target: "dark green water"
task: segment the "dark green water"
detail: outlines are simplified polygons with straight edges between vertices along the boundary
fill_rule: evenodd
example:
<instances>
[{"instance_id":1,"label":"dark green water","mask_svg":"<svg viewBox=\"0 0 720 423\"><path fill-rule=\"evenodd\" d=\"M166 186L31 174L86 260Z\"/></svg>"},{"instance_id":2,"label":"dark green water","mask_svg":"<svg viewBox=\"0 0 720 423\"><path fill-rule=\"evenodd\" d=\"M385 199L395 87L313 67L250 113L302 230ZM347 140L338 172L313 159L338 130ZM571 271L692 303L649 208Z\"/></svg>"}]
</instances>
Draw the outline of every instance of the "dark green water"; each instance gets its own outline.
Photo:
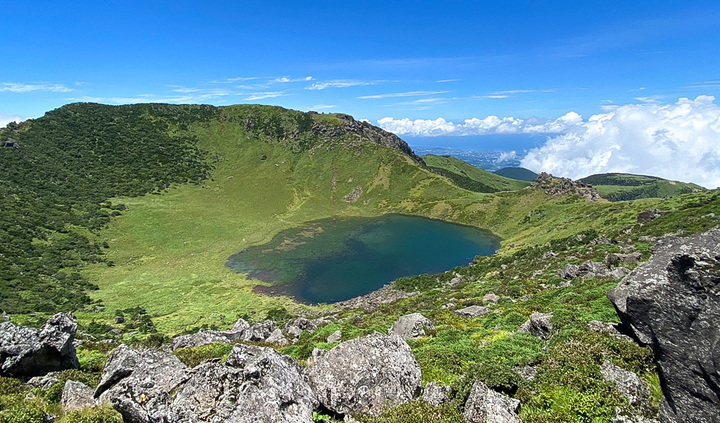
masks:
<instances>
[{"instance_id":1,"label":"dark green water","mask_svg":"<svg viewBox=\"0 0 720 423\"><path fill-rule=\"evenodd\" d=\"M305 227L282 231L266 244L247 248L231 256L226 265L240 273L247 273L249 277L272 283L270 289L258 288L265 292L292 295L299 301L313 303L330 303L344 300L371 292L400 277L429 273L440 273L457 266L469 264L475 256L493 254L499 246L499 239L488 232L471 227L418 217L399 215L387 215L376 218L359 218L325 219L308 223Z\"/></svg>"}]
</instances>

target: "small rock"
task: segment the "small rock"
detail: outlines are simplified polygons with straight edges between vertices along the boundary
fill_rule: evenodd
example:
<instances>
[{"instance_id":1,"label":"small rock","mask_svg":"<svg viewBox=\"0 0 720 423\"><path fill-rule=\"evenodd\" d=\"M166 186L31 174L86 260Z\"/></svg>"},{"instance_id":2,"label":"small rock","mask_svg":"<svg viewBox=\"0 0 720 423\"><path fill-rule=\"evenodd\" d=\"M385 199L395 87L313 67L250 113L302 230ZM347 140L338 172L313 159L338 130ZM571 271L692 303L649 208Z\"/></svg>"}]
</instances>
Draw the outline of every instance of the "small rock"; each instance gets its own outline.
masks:
<instances>
[{"instance_id":1,"label":"small rock","mask_svg":"<svg viewBox=\"0 0 720 423\"><path fill-rule=\"evenodd\" d=\"M638 214L637 219L637 223L639 224L643 224L655 219L661 216L661 212L657 209L648 209Z\"/></svg>"},{"instance_id":2,"label":"small rock","mask_svg":"<svg viewBox=\"0 0 720 423\"><path fill-rule=\"evenodd\" d=\"M82 383L70 380L67 380L64 386L61 398L61 403L63 410L67 413L83 409L92 407L95 405L95 401L93 397L94 392L93 389Z\"/></svg>"},{"instance_id":3,"label":"small rock","mask_svg":"<svg viewBox=\"0 0 720 423\"><path fill-rule=\"evenodd\" d=\"M607 254L604 260L607 265L612 266L631 266L637 264L642 258L642 254L639 252L633 252L635 253L623 254L615 253Z\"/></svg>"},{"instance_id":4,"label":"small rock","mask_svg":"<svg viewBox=\"0 0 720 423\"><path fill-rule=\"evenodd\" d=\"M534 379L537 374L537 367L535 366L526 365L521 369L517 369L516 371L520 376L526 380L530 381L534 380Z\"/></svg>"},{"instance_id":5,"label":"small rock","mask_svg":"<svg viewBox=\"0 0 720 423\"><path fill-rule=\"evenodd\" d=\"M118 316L115 316L114 320L116 324L121 324L126 322L125 317L121 315L116 315Z\"/></svg>"},{"instance_id":6,"label":"small rock","mask_svg":"<svg viewBox=\"0 0 720 423\"><path fill-rule=\"evenodd\" d=\"M400 336L404 339L415 339L426 335L424 328L431 330L435 329L433 323L426 317L419 313L414 313L402 316L401 316L392 326L388 331L389 335L396 335Z\"/></svg>"},{"instance_id":7,"label":"small rock","mask_svg":"<svg viewBox=\"0 0 720 423\"><path fill-rule=\"evenodd\" d=\"M649 389L636 373L622 369L611 362L606 360L602 364L601 369L601 373L604 379L615 384L617 389L620 394L626 397L633 406L645 405L649 402L651 394Z\"/></svg>"},{"instance_id":8,"label":"small rock","mask_svg":"<svg viewBox=\"0 0 720 423\"><path fill-rule=\"evenodd\" d=\"M42 376L35 376L28 380L27 384L34 387L41 388L45 390L49 389L51 386L58 382L57 376L59 372L51 372L46 375Z\"/></svg>"},{"instance_id":9,"label":"small rock","mask_svg":"<svg viewBox=\"0 0 720 423\"><path fill-rule=\"evenodd\" d=\"M272 333L275 329L275 323L270 320L266 320L260 323L256 323L251 326L243 331L242 336L243 341L265 341Z\"/></svg>"},{"instance_id":10,"label":"small rock","mask_svg":"<svg viewBox=\"0 0 720 423\"><path fill-rule=\"evenodd\" d=\"M466 317L473 318L481 316L490 313L490 309L486 307L475 305L458 310L456 310L455 313L462 317Z\"/></svg>"},{"instance_id":11,"label":"small rock","mask_svg":"<svg viewBox=\"0 0 720 423\"><path fill-rule=\"evenodd\" d=\"M342 332L339 330L337 330L334 332L326 338L326 340L328 343L339 342L342 338Z\"/></svg>"},{"instance_id":12,"label":"small rock","mask_svg":"<svg viewBox=\"0 0 720 423\"><path fill-rule=\"evenodd\" d=\"M283 336L281 329L277 328L270 334L270 335L266 340L267 343L276 345L281 346L285 346L289 344L288 340Z\"/></svg>"},{"instance_id":13,"label":"small rock","mask_svg":"<svg viewBox=\"0 0 720 423\"><path fill-rule=\"evenodd\" d=\"M450 386L433 382L429 382L425 387L423 391L423 400L428 403L437 407L445 403L450 402L450 393L451 389Z\"/></svg>"},{"instance_id":14,"label":"small rock","mask_svg":"<svg viewBox=\"0 0 720 423\"><path fill-rule=\"evenodd\" d=\"M497 304L500 299L501 298L497 295L493 293L488 293L483 297L483 301L486 302L490 302L494 304Z\"/></svg>"},{"instance_id":15,"label":"small rock","mask_svg":"<svg viewBox=\"0 0 720 423\"><path fill-rule=\"evenodd\" d=\"M473 385L472 389L464 408L463 416L468 423L523 423L517 413L519 409L520 401L508 397L490 389L482 382L476 381Z\"/></svg>"},{"instance_id":16,"label":"small rock","mask_svg":"<svg viewBox=\"0 0 720 423\"><path fill-rule=\"evenodd\" d=\"M535 312L530 317L530 319L521 325L517 332L524 332L547 341L551 334L553 326L551 322L553 315L552 313L543 313Z\"/></svg>"}]
</instances>

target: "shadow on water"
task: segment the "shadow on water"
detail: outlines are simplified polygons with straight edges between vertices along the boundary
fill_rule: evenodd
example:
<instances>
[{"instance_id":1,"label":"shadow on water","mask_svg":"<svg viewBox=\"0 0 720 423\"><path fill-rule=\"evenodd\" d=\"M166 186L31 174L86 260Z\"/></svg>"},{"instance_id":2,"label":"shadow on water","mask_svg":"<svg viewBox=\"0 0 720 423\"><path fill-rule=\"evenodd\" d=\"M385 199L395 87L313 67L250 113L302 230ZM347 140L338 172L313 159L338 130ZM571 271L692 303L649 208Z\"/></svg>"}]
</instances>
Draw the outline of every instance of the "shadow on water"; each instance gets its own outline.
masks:
<instances>
[{"instance_id":1,"label":"shadow on water","mask_svg":"<svg viewBox=\"0 0 720 423\"><path fill-rule=\"evenodd\" d=\"M440 273L457 266L468 265L476 255L492 255L499 246L499 239L489 232L472 227L414 216L386 215L374 218L332 218L313 221L300 228L293 228L280 232L268 243L243 249L229 258L226 265L237 272L271 284L271 286L256 286L256 292L287 295L306 303L329 303L341 301L371 292L400 277L429 273Z\"/></svg>"}]
</instances>

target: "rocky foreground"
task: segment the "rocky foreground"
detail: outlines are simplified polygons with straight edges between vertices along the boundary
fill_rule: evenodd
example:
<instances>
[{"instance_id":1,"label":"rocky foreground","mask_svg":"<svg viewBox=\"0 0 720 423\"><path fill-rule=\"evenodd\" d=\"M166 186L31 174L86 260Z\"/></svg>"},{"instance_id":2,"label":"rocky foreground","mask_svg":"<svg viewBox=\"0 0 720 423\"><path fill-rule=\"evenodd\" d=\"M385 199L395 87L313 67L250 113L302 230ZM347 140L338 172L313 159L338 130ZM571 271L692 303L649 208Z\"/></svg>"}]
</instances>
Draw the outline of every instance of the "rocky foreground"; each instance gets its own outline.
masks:
<instances>
[{"instance_id":1,"label":"rocky foreground","mask_svg":"<svg viewBox=\"0 0 720 423\"><path fill-rule=\"evenodd\" d=\"M378 333L340 343L330 351L315 350L305 366L269 347L246 343L286 344L306 330L311 331L328 322L295 318L281 330L271 320L251 325L240 319L230 331L204 331L175 338L165 349L132 348L123 344L112 351L96 388L71 380L66 382L61 404L69 411L106 404L118 411L126 422L311 422L318 412L346 419L365 414L376 415L393 406L420 398L436 407L449 401L449 387L430 382L423 388L421 370L405 339L422 338L434 323L417 312L401 317L388 330L388 335ZM720 278L720 228L686 238L669 238L659 241L650 260L637 267L608 294L623 322L620 330L653 349L664 396L658 418L662 422L716 422L720 420ZM77 326L70 314L57 314L39 330L21 327L8 322L0 323L0 373L41 386L55 371L78 367L74 338ZM476 380L464 405L463 417L469 422L518 422L519 401L489 388ZM641 406L650 394L638 375L607 362L602 364L602 374L631 404ZM226 360L210 359L192 368L182 363L171 351L219 342L234 345ZM552 332L552 314L536 313L517 330L545 340ZM563 269L560 276L573 278L586 272L604 271L587 265ZM490 312L486 307L472 306L455 312L470 318ZM617 332L613 326L594 321L592 330ZM340 334L332 334L328 342L340 341ZM631 420L619 417L616 421L649 421L641 419ZM629 255L617 260L637 260Z\"/></svg>"}]
</instances>

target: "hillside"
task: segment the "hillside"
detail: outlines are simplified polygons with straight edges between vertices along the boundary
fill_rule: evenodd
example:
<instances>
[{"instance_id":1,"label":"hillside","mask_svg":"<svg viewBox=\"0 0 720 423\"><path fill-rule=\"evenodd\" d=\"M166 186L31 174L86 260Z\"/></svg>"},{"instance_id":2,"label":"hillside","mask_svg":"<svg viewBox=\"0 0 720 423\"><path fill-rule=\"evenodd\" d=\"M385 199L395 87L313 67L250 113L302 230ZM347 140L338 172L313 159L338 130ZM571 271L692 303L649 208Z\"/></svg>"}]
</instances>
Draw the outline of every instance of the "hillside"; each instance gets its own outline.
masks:
<instances>
[{"instance_id":1,"label":"hillside","mask_svg":"<svg viewBox=\"0 0 720 423\"><path fill-rule=\"evenodd\" d=\"M304 113L273 107L242 105L225 107L156 105L113 106L73 104L0 132L0 141L11 137L20 148L0 148L0 208L5 214L0 223L0 301L14 322L38 326L56 310L72 310L79 321L79 370L64 370L48 390L33 388L34 401L27 400L31 387L0 376L0 421L56 410L65 379L72 378L96 387L110 350L119 343L167 348L171 337L204 329L228 330L240 316L258 329L273 324L291 343L274 343L269 335L177 349L173 354L191 368L210 358L226 359L235 343L270 346L307 367L316 348L327 351L342 342L379 332L385 333L400 316L418 312L432 321L435 327L408 344L422 372L422 381L448 385L449 402L438 409L418 399L377 416L359 415L360 422L458 421L475 379L520 402L520 416L525 422L610 421L620 409L627 416L655 417L662 392L651 349L612 334L619 319L606 293L618 284L617 276L647 260L659 236L673 233L694 234L720 224L720 193L713 191L625 202L587 201L570 190L545 190L537 186L488 194L461 188L452 179L429 171L401 139L345 115ZM336 216L376 216L389 213L420 215L487 229L503 239L499 253L439 274L406 277L367 298L336 305L310 306L254 292L259 283L224 267L229 256L246 247L263 244L279 232L313 220ZM606 361L634 373L650 392L640 405L633 404L602 373ZM542 337L519 329L538 312L552 325ZM292 338L288 329L296 319L311 319L315 327ZM472 174L463 162L438 158L457 175ZM102 413L118 413L102 408L94 412L98 421ZM436 156L424 158L430 168ZM462 314L469 306L477 315Z\"/></svg>"},{"instance_id":2,"label":"hillside","mask_svg":"<svg viewBox=\"0 0 720 423\"><path fill-rule=\"evenodd\" d=\"M515 179L523 181L533 182L537 179L538 174L527 169L520 167L506 167L501 169L494 171L495 174L508 178Z\"/></svg>"},{"instance_id":3,"label":"hillside","mask_svg":"<svg viewBox=\"0 0 720 423\"><path fill-rule=\"evenodd\" d=\"M661 198L697 192L705 191L706 189L696 184L673 181L666 180L658 177L628 174L618 173L601 174L593 175L580 179L580 181L591 185L598 190L601 196L611 201L623 201L647 198Z\"/></svg>"},{"instance_id":4,"label":"hillside","mask_svg":"<svg viewBox=\"0 0 720 423\"><path fill-rule=\"evenodd\" d=\"M530 184L525 183L489 172L451 156L425 155L423 158L428 168L432 171L440 175L445 176L452 180L456 185L474 192L491 193L502 191L512 191L524 188Z\"/></svg>"}]
</instances>

